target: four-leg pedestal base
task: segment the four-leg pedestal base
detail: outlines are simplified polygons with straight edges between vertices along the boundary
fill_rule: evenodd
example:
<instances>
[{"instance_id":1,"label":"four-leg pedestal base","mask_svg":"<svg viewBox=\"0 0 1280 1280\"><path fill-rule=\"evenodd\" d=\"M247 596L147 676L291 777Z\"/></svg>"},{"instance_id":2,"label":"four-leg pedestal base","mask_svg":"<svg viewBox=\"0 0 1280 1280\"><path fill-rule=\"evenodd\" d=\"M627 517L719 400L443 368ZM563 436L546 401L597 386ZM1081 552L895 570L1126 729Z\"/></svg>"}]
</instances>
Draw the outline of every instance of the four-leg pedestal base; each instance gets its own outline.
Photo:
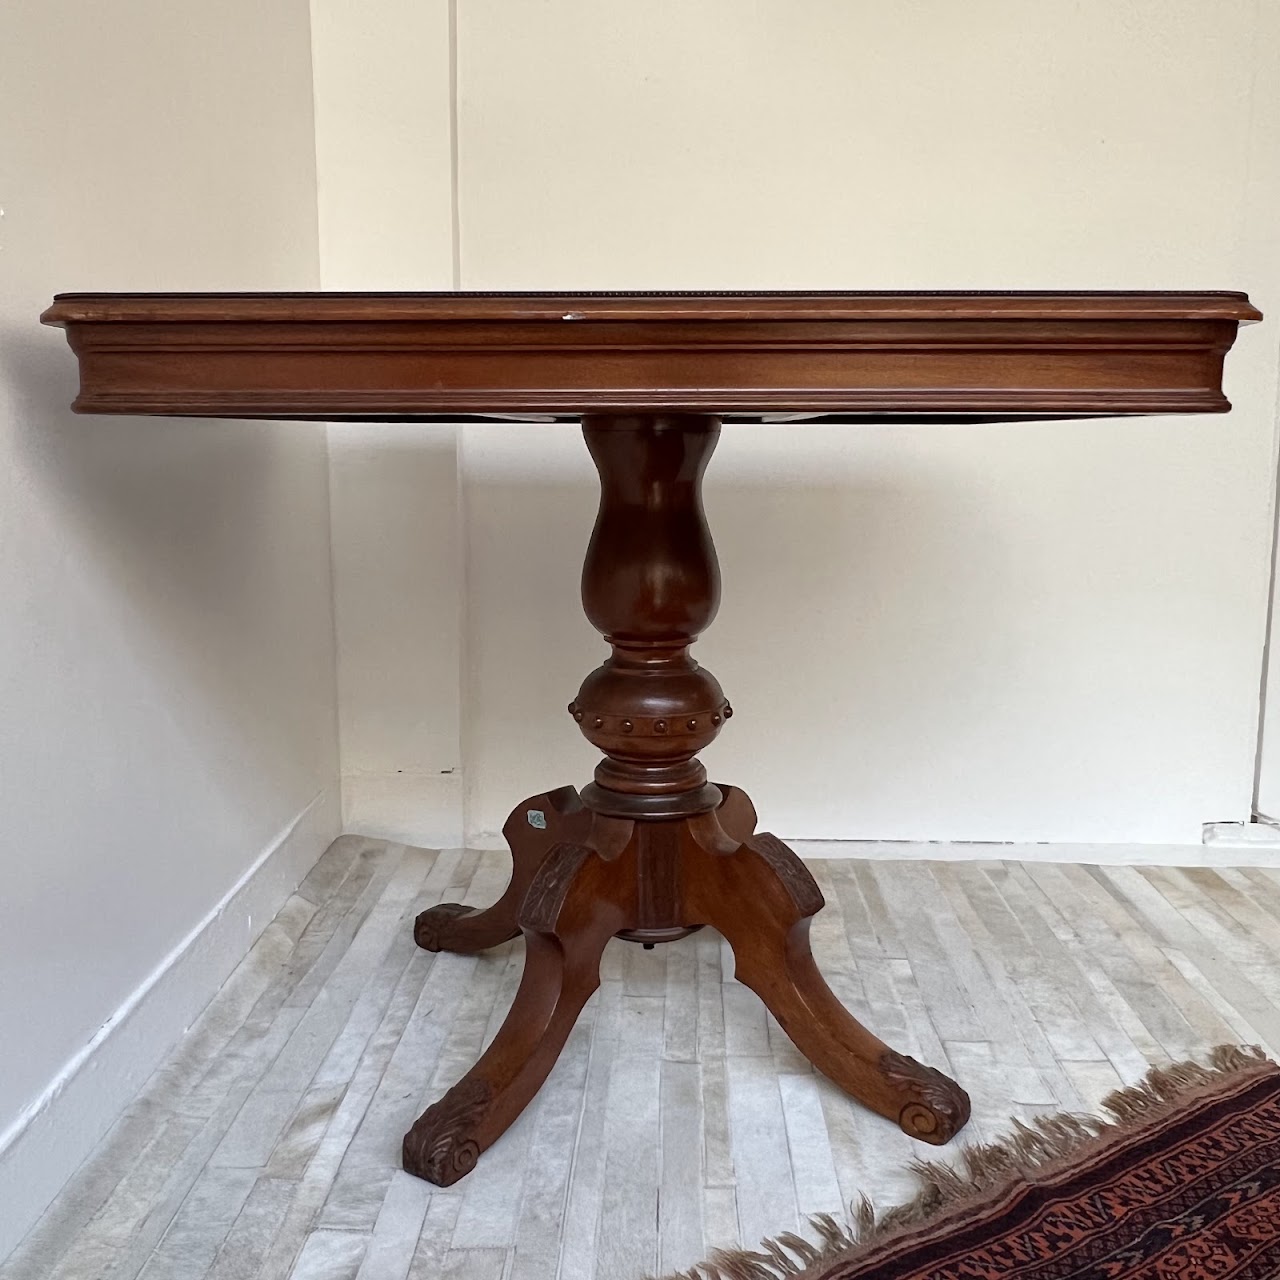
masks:
<instances>
[{"instance_id":1,"label":"four-leg pedestal base","mask_svg":"<svg viewBox=\"0 0 1280 1280\"><path fill-rule=\"evenodd\" d=\"M817 885L797 855L770 834L754 834L755 812L743 791L723 786L719 809L689 817L656 822L604 817L584 807L572 787L531 798L515 810L504 829L515 861L511 885L494 907L479 911L444 903L418 916L414 937L427 949L474 952L524 933L527 948L524 974L512 1008L494 1040L473 1068L418 1119L403 1140L404 1169L443 1187L460 1179L516 1119L549 1074L584 1004L598 986L600 959L607 941L618 934L639 942L665 941L706 925L724 935L735 955L736 977L758 994L802 1053L842 1089L916 1138L935 1144L948 1141L969 1119L969 1098L951 1079L886 1046L846 1011L823 980L809 948L809 922L825 903Z\"/></svg>"}]
</instances>

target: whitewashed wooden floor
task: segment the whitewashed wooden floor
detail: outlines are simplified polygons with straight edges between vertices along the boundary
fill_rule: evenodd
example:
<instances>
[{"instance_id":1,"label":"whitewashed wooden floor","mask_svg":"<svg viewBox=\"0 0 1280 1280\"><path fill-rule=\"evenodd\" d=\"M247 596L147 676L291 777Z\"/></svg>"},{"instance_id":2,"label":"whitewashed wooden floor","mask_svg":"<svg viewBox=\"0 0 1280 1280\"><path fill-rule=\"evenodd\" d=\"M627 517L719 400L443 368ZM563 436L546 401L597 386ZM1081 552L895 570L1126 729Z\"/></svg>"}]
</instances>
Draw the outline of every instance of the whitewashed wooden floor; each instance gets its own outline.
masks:
<instances>
[{"instance_id":1,"label":"whitewashed wooden floor","mask_svg":"<svg viewBox=\"0 0 1280 1280\"><path fill-rule=\"evenodd\" d=\"M442 898L487 904L506 880L503 856L429 852L345 836L329 850L200 1020L0 1272L1 1280L172 1280L272 1278L358 1280L621 1280L688 1266L714 1246L757 1242L866 1192L886 1205L911 1193L908 1159L927 1152L844 1098L801 1060L751 993L731 980L731 960L709 931L652 952L612 942L604 980L537 1101L465 1181L441 1191L398 1170L400 1135L416 1114L464 1072L499 1025L520 976L520 942L474 958L418 952L410 939L413 915ZM1280 1051L1280 873L1267 870L1165 870L1007 863L835 862L813 865L829 904L815 921L815 948L834 987L855 1013L895 1046L955 1074L975 1100L969 1139L997 1137L1013 1116L1087 1107L1152 1064L1196 1054L1221 1041L1258 1042Z\"/></svg>"}]
</instances>

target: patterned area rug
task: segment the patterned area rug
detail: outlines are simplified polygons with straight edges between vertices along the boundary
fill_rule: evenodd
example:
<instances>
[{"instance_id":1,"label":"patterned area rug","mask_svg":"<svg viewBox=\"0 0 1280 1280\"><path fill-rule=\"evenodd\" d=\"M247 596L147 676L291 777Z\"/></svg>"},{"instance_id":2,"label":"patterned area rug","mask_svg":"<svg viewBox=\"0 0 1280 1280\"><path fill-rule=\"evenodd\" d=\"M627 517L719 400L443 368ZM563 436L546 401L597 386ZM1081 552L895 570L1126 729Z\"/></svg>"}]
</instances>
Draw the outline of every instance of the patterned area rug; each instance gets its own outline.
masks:
<instances>
[{"instance_id":1,"label":"patterned area rug","mask_svg":"<svg viewBox=\"0 0 1280 1280\"><path fill-rule=\"evenodd\" d=\"M1102 1103L1111 1120L1062 1115L1019 1127L1007 1142L966 1149L959 1170L943 1164L919 1164L923 1188L915 1201L878 1216L865 1200L850 1227L827 1218L814 1220L821 1244L785 1234L756 1252L721 1253L676 1280L1000 1280L1276 1280L1280 1275L1280 1069L1255 1049L1215 1049L1208 1067L1190 1063L1153 1070L1142 1084L1113 1094Z\"/></svg>"}]
</instances>

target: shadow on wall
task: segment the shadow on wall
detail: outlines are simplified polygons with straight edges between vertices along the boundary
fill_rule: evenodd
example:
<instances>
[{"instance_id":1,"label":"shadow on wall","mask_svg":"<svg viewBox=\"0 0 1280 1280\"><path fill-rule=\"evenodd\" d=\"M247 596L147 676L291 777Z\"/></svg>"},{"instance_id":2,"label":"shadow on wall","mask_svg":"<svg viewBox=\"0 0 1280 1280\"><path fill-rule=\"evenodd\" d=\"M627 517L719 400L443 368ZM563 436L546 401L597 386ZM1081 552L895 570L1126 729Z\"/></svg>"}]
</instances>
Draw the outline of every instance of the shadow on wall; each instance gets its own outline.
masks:
<instances>
[{"instance_id":1,"label":"shadow on wall","mask_svg":"<svg viewBox=\"0 0 1280 1280\"><path fill-rule=\"evenodd\" d=\"M75 360L59 331L37 329L34 325L0 332L0 371L15 401L12 427L16 462L27 484L35 571L51 553L58 562L47 588L66 590L61 575L74 582L76 596L60 608L69 625L82 627L86 668L95 648L119 648L128 656L139 702L151 702L174 724L175 736L226 795L228 821L259 838L254 817L279 808L282 786L292 793L332 769L332 704L315 695L330 685L331 640L322 633L308 638L298 620L327 616L328 574L325 446L321 425L73 415L68 408L75 393ZM295 652L292 662L280 661L284 647Z\"/></svg>"},{"instance_id":2,"label":"shadow on wall","mask_svg":"<svg viewBox=\"0 0 1280 1280\"><path fill-rule=\"evenodd\" d=\"M0 1079L0 1124L18 1113L249 867L336 776L325 452L322 430L277 425L72 416L75 362L59 332L40 329L32 316L0 329L0 491L0 575L9 627L0 628L0 668L6 714L0 720L0 799L6 848L16 851L0 902L0 973L16 974L0 1010L9 1038L20 1034L27 1051Z\"/></svg>"}]
</instances>

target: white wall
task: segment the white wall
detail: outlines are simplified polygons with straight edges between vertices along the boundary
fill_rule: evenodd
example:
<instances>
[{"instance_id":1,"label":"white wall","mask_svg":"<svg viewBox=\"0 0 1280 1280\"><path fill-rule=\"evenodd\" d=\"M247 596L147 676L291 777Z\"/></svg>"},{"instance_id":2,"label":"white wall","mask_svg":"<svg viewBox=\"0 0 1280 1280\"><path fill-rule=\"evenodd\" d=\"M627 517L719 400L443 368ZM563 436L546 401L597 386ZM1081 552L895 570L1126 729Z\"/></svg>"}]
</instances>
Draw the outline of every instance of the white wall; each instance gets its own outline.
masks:
<instances>
[{"instance_id":1,"label":"white wall","mask_svg":"<svg viewBox=\"0 0 1280 1280\"><path fill-rule=\"evenodd\" d=\"M1275 108L1276 95L1280 95L1280 10L1274 4L1261 7L1266 24L1261 28L1256 52L1255 93L1263 96L1270 88L1270 97L1262 97L1254 116L1254 150L1261 160L1262 190L1255 195L1262 205L1255 223L1259 252L1275 264L1280 258L1275 241L1273 212L1280 197L1280 165L1267 162L1280 154L1280 111ZM1277 604L1275 585L1275 553L1273 544L1272 571L1272 595L1270 613L1268 655L1264 670L1262 731L1256 761L1255 810L1273 821L1280 820L1280 608ZM1274 484L1278 463L1274 456L1269 463ZM1272 526L1276 529L1275 491L1273 487Z\"/></svg>"},{"instance_id":2,"label":"white wall","mask_svg":"<svg viewBox=\"0 0 1280 1280\"><path fill-rule=\"evenodd\" d=\"M1276 78L1254 64L1275 45L1276 8L1241 0L938 3L660 4L464 1L459 9L461 279L464 287L1249 287L1265 310L1280 307L1280 263L1267 232L1276 217ZM1249 814L1265 602L1276 366L1274 319L1243 334L1230 363L1231 417L958 428L729 428L708 473L708 504L724 567L725 604L699 651L740 713L707 756L710 770L749 788L768 826L793 838L1198 841L1201 823ZM467 428L471 754L466 761L471 831L486 837L528 789L583 778L590 762L562 710L582 670L602 652L572 608L579 549L591 519L591 468L567 429ZM537 458L554 436L557 464Z\"/></svg>"},{"instance_id":3,"label":"white wall","mask_svg":"<svg viewBox=\"0 0 1280 1280\"><path fill-rule=\"evenodd\" d=\"M435 847L462 843L460 651L462 604L456 431L450 427L332 424L329 428L344 811L347 827ZM322 286L327 289L449 289L454 279L451 120L451 32L448 0L311 0Z\"/></svg>"},{"instance_id":4,"label":"white wall","mask_svg":"<svg viewBox=\"0 0 1280 1280\"><path fill-rule=\"evenodd\" d=\"M378 67L377 115L340 128L350 157L378 138L366 165L407 179L376 182L382 257L343 276L348 287L850 287L1247 288L1267 312L1280 309L1280 260L1272 244L1280 171L1280 7L1243 0L1044 0L763 3L459 0L451 68L443 6L430 6L431 37L409 36L423 72L405 67L398 6L379 33L367 5L338 15L326 36L340 90L342 67ZM1250 810L1266 600L1277 360L1274 317L1244 333L1229 361L1230 417L945 428L729 428L709 469L708 500L726 579L723 612L698 649L740 712L707 757L712 772L751 789L767 825L790 838L1198 842L1202 823L1247 817ZM388 511L366 484L338 522L338 599L359 601L360 626L339 624L344 690L362 670L368 695L344 699L344 758L350 827L432 837L461 824L471 841L491 844L511 804L543 787L588 779L594 759L563 708L604 648L577 611L577 576L595 502L592 470L573 427L484 426L458 433L459 500L444 444L422 443L416 514L401 484ZM402 769L426 810L354 780ZM465 776L461 811L424 780L457 762ZM351 442L335 469L376 466L372 436ZM449 627L460 626L464 698L455 705ZM445 192L454 173L454 273L445 255ZM454 148L438 91L451 70L456 82ZM461 576L437 519L461 520ZM328 176L359 192L362 169L351 161ZM409 683L431 702L407 725Z\"/></svg>"},{"instance_id":5,"label":"white wall","mask_svg":"<svg viewBox=\"0 0 1280 1280\"><path fill-rule=\"evenodd\" d=\"M315 181L306 3L293 0L267 6L240 0L201 5L129 0L99 7L62 0L9 0L0 10L0 206L0 648L0 807L4 864L0 908L0 1257L4 1254L237 961L338 829L336 727L324 431L304 425L72 417L76 365L62 334L36 322L56 289L306 288L316 283Z\"/></svg>"}]
</instances>

